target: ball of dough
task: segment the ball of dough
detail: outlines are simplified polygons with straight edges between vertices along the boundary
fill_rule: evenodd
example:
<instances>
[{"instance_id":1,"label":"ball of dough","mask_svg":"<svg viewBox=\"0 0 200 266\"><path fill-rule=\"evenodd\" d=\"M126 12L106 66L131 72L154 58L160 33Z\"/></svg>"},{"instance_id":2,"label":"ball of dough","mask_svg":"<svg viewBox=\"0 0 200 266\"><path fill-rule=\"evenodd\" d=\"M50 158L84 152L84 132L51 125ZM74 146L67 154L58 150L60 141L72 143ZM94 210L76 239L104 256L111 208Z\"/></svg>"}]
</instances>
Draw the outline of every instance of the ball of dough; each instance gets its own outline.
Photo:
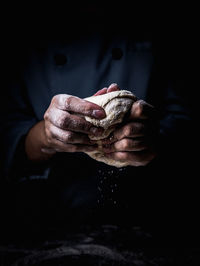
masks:
<instances>
[{"instance_id":1,"label":"ball of dough","mask_svg":"<svg viewBox=\"0 0 200 266\"><path fill-rule=\"evenodd\" d=\"M85 100L89 101L98 105L104 108L106 114L105 118L100 120L96 119L86 116L85 119L92 124L97 127L102 127L104 130L101 136L97 136L89 135L89 138L93 140L97 140L98 146L98 150L94 152L88 152L87 154L94 159L105 163L112 166L118 167L122 167L127 166L127 162L121 162L106 158L104 153L102 150L101 140L106 138L115 130L116 126L122 122L126 113L129 111L132 105L137 99L135 95L131 92L126 90L121 90L119 91L115 91L102 95L85 98Z\"/></svg>"},{"instance_id":2,"label":"ball of dough","mask_svg":"<svg viewBox=\"0 0 200 266\"><path fill-rule=\"evenodd\" d=\"M136 101L136 97L132 92L125 90L121 90L119 91L115 91L105 94L97 96L93 96L85 99L86 100L96 104L100 106L105 110L106 116L105 118L100 120L89 117L86 116L85 119L92 124L97 127L101 127L105 130L101 136L97 136L89 135L90 139L94 140L98 140L106 138L110 135L111 132L115 130L116 125L122 122L125 115L129 110L132 105L133 102Z\"/></svg>"}]
</instances>

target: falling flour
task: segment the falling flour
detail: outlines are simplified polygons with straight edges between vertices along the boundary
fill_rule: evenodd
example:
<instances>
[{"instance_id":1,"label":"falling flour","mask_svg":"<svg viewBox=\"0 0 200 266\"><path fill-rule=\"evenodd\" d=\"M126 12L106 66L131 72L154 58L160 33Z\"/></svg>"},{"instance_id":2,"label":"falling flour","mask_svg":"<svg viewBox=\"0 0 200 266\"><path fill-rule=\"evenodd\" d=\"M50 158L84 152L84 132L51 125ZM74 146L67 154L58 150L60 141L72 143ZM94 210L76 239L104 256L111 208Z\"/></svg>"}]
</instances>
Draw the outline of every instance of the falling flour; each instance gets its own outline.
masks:
<instances>
[{"instance_id":1,"label":"falling flour","mask_svg":"<svg viewBox=\"0 0 200 266\"><path fill-rule=\"evenodd\" d=\"M97 202L99 204L102 206L107 205L117 205L118 203L118 197L117 195L119 191L119 180L121 176L121 173L126 169L124 168L118 168L120 169L110 170L98 170L99 182L98 186L97 187L99 194L99 196Z\"/></svg>"}]
</instances>

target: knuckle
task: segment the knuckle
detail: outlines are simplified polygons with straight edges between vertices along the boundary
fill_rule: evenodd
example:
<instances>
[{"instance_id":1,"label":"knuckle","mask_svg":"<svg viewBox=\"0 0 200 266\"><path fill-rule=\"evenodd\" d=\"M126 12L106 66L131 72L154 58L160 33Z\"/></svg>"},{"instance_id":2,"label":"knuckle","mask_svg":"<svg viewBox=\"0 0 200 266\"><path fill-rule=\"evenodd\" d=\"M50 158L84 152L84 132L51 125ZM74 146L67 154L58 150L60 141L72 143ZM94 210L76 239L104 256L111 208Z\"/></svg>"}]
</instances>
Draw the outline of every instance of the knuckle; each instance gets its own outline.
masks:
<instances>
[{"instance_id":1,"label":"knuckle","mask_svg":"<svg viewBox=\"0 0 200 266\"><path fill-rule=\"evenodd\" d=\"M129 140L125 139L123 141L122 139L121 145L123 150L127 150L129 148L129 144L130 146Z\"/></svg>"},{"instance_id":2,"label":"knuckle","mask_svg":"<svg viewBox=\"0 0 200 266\"><path fill-rule=\"evenodd\" d=\"M134 127L132 129L132 134L140 134L144 133L144 124L142 123L134 123Z\"/></svg>"},{"instance_id":3,"label":"knuckle","mask_svg":"<svg viewBox=\"0 0 200 266\"><path fill-rule=\"evenodd\" d=\"M129 125L125 127L124 131L124 135L127 137L132 135L133 129L131 125Z\"/></svg>"},{"instance_id":4,"label":"knuckle","mask_svg":"<svg viewBox=\"0 0 200 266\"><path fill-rule=\"evenodd\" d=\"M61 95L59 94L54 96L53 96L51 100L50 107L60 105Z\"/></svg>"},{"instance_id":5,"label":"knuckle","mask_svg":"<svg viewBox=\"0 0 200 266\"><path fill-rule=\"evenodd\" d=\"M85 121L80 121L79 125L79 129L82 131L88 132L91 126L90 125L90 124Z\"/></svg>"},{"instance_id":6,"label":"knuckle","mask_svg":"<svg viewBox=\"0 0 200 266\"><path fill-rule=\"evenodd\" d=\"M47 133L46 138L47 143L49 146L52 142L52 138L51 135Z\"/></svg>"},{"instance_id":7,"label":"knuckle","mask_svg":"<svg viewBox=\"0 0 200 266\"><path fill-rule=\"evenodd\" d=\"M48 132L48 137L51 139L55 138L55 135L53 131L53 128L50 124Z\"/></svg>"},{"instance_id":8,"label":"knuckle","mask_svg":"<svg viewBox=\"0 0 200 266\"><path fill-rule=\"evenodd\" d=\"M49 137L47 137L47 142L49 146L52 144L52 139Z\"/></svg>"},{"instance_id":9,"label":"knuckle","mask_svg":"<svg viewBox=\"0 0 200 266\"><path fill-rule=\"evenodd\" d=\"M119 156L119 160L126 161L128 158L127 153L121 153L117 156Z\"/></svg>"},{"instance_id":10,"label":"knuckle","mask_svg":"<svg viewBox=\"0 0 200 266\"><path fill-rule=\"evenodd\" d=\"M51 103L54 103L58 101L59 97L59 95L56 95L52 97Z\"/></svg>"},{"instance_id":11,"label":"knuckle","mask_svg":"<svg viewBox=\"0 0 200 266\"><path fill-rule=\"evenodd\" d=\"M93 105L89 102L84 101L84 111L85 113L90 114L93 109L94 109Z\"/></svg>"},{"instance_id":12,"label":"knuckle","mask_svg":"<svg viewBox=\"0 0 200 266\"><path fill-rule=\"evenodd\" d=\"M47 109L47 110L44 114L43 118L45 119L43 120L49 120L49 109Z\"/></svg>"},{"instance_id":13,"label":"knuckle","mask_svg":"<svg viewBox=\"0 0 200 266\"><path fill-rule=\"evenodd\" d=\"M132 143L132 148L136 149L141 147L142 146L140 141L134 140Z\"/></svg>"},{"instance_id":14,"label":"knuckle","mask_svg":"<svg viewBox=\"0 0 200 266\"><path fill-rule=\"evenodd\" d=\"M66 97L65 101L65 105L66 109L71 109L71 106L73 98L72 96L67 96L69 97Z\"/></svg>"},{"instance_id":15,"label":"knuckle","mask_svg":"<svg viewBox=\"0 0 200 266\"><path fill-rule=\"evenodd\" d=\"M143 108L145 103L144 100L138 100L136 109L136 113L139 117L143 112Z\"/></svg>"},{"instance_id":16,"label":"knuckle","mask_svg":"<svg viewBox=\"0 0 200 266\"><path fill-rule=\"evenodd\" d=\"M61 116L57 118L57 125L61 128L67 128L69 123L68 119L66 117L62 116Z\"/></svg>"},{"instance_id":17,"label":"knuckle","mask_svg":"<svg viewBox=\"0 0 200 266\"><path fill-rule=\"evenodd\" d=\"M133 133L139 133L141 129L141 124L139 123L134 123Z\"/></svg>"},{"instance_id":18,"label":"knuckle","mask_svg":"<svg viewBox=\"0 0 200 266\"><path fill-rule=\"evenodd\" d=\"M51 137L50 133L48 129L45 129L45 138L48 144L51 142Z\"/></svg>"},{"instance_id":19,"label":"knuckle","mask_svg":"<svg viewBox=\"0 0 200 266\"><path fill-rule=\"evenodd\" d=\"M72 145L71 150L73 152L77 152L78 151L78 147L76 145Z\"/></svg>"},{"instance_id":20,"label":"knuckle","mask_svg":"<svg viewBox=\"0 0 200 266\"><path fill-rule=\"evenodd\" d=\"M66 143L66 133L62 132L59 132L58 137L58 139L62 142Z\"/></svg>"},{"instance_id":21,"label":"knuckle","mask_svg":"<svg viewBox=\"0 0 200 266\"><path fill-rule=\"evenodd\" d=\"M65 141L68 142L73 142L74 140L74 134L71 132L66 132L65 135Z\"/></svg>"}]
</instances>

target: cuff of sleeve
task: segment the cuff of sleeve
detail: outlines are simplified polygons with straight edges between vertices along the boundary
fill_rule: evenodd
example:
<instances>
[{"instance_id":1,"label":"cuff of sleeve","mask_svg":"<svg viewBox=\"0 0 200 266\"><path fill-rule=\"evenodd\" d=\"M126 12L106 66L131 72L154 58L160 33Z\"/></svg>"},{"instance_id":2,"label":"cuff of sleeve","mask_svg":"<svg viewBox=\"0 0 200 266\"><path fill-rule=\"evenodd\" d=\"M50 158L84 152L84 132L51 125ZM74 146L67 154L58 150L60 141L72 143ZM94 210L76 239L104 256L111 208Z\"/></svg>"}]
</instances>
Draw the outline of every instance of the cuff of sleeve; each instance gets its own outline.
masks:
<instances>
[{"instance_id":1,"label":"cuff of sleeve","mask_svg":"<svg viewBox=\"0 0 200 266\"><path fill-rule=\"evenodd\" d=\"M47 179L49 175L50 169L50 163L51 159L47 161L40 163L34 163L29 160L26 154L25 149L25 140L26 136L22 136L17 145L16 150L13 157L13 162L10 169L8 177L8 179L14 181L14 182L18 182L36 179Z\"/></svg>"}]
</instances>

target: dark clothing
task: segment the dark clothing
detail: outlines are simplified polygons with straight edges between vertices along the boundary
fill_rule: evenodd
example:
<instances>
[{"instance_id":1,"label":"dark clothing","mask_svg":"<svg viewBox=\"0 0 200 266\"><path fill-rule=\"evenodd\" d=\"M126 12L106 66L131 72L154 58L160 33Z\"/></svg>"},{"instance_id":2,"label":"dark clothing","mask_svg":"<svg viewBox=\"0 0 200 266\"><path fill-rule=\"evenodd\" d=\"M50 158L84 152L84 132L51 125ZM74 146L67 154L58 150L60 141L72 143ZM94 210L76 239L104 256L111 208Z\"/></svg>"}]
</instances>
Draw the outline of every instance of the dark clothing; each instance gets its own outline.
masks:
<instances>
[{"instance_id":1,"label":"dark clothing","mask_svg":"<svg viewBox=\"0 0 200 266\"><path fill-rule=\"evenodd\" d=\"M145 39L141 41L133 38L134 36L115 35L109 38L100 34L96 33L77 39L71 39L59 42L40 43L25 54L24 61L20 73L9 89L10 93L8 101L6 120L2 127L3 143L5 147L5 167L7 174L12 162L16 147L20 139L27 134L28 130L36 123L41 120L50 103L53 96L57 94L64 93L74 95L83 98L92 95L98 90L114 82L118 84L120 88L131 90L138 98L153 104L158 111L160 122L160 133L168 138L178 135L190 120L190 115L186 100L182 95L185 91L184 84L179 84L180 65L176 65L178 58L167 58L170 53L165 50L167 43L159 48L160 43L153 43L153 40ZM25 174L25 178L32 176L32 172ZM22 178L22 173L20 168L19 178ZM44 176L48 176L47 171Z\"/></svg>"}]
</instances>

